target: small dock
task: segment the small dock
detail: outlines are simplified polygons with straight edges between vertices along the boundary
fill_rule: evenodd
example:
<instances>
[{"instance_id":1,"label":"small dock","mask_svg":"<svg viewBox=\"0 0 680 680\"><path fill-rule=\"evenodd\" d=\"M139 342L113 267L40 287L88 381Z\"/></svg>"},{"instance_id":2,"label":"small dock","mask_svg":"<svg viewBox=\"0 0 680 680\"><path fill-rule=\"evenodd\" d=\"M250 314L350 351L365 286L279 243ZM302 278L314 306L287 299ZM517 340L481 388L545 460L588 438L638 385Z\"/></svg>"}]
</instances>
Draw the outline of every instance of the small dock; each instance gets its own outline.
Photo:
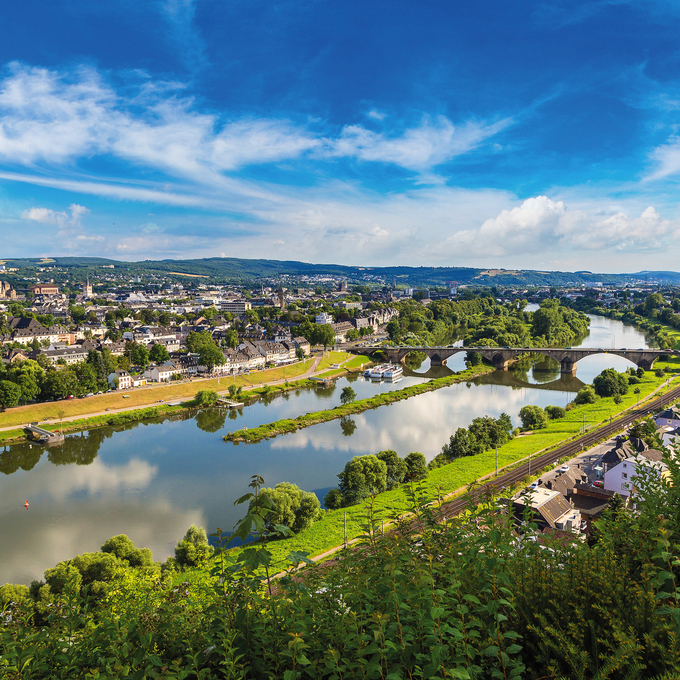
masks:
<instances>
[{"instance_id":1,"label":"small dock","mask_svg":"<svg viewBox=\"0 0 680 680\"><path fill-rule=\"evenodd\" d=\"M333 387L334 381L330 378L313 377L308 379L317 383L317 388Z\"/></svg>"},{"instance_id":2,"label":"small dock","mask_svg":"<svg viewBox=\"0 0 680 680\"><path fill-rule=\"evenodd\" d=\"M31 423L23 428L25 432L31 436L35 440L46 444L59 443L64 441L64 436L62 433L49 431L38 426L37 423Z\"/></svg>"},{"instance_id":3,"label":"small dock","mask_svg":"<svg viewBox=\"0 0 680 680\"><path fill-rule=\"evenodd\" d=\"M218 403L221 405L225 405L229 408L240 408L244 407L244 403L236 402L228 399L224 397L220 396L218 399Z\"/></svg>"}]
</instances>

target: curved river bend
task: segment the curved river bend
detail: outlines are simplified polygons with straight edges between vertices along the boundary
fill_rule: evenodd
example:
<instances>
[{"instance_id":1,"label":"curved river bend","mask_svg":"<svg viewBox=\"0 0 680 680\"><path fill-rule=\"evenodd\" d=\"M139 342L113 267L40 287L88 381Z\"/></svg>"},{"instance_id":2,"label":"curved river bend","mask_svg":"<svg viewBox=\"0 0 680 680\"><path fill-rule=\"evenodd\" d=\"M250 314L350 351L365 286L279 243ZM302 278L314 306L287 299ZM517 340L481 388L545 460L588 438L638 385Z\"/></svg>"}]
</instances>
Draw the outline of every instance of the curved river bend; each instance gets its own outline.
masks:
<instances>
[{"instance_id":1,"label":"curved river bend","mask_svg":"<svg viewBox=\"0 0 680 680\"><path fill-rule=\"evenodd\" d=\"M473 383L460 383L355 416L351 421L333 421L253 445L223 443L221 436L227 432L334 406L344 386L351 383L360 398L425 380L434 373L426 362L396 385L369 383L360 378L340 378L332 389L304 390L248 406L241 411L210 410L188 417L141 423L124 428L105 428L68 436L63 446L46 449L38 445L22 444L6 447L0 458L0 582L28 583L41 577L45 569L82 552L97 550L107 538L124 532L139 546L152 548L155 559L165 560L191 523L213 530L231 528L244 510L233 507L233 500L245 492L251 474L260 473L270 487L281 481L290 481L321 496L337 482L336 475L351 457L390 448L402 455L418 450L431 460L457 427L468 425L474 417L508 412L518 424L517 413L526 404L566 406L580 386L609 366L622 370L631 364L622 358L604 354L586 358L578 363L576 378L561 378L558 366L545 360L525 363L508 372L494 372ZM651 346L637 329L600 317L592 317L591 330L582 347L647 347ZM446 372L463 368L463 353L452 358L450 368L435 369Z\"/></svg>"}]
</instances>

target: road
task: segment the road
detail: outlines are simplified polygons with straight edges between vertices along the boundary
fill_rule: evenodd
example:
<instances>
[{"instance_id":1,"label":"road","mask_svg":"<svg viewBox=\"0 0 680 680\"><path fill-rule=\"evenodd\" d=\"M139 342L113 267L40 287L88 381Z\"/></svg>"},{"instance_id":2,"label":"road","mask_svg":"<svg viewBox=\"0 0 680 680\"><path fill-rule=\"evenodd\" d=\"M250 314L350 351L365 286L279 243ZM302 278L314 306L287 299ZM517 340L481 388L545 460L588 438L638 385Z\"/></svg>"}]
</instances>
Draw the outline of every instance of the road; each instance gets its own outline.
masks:
<instances>
[{"instance_id":1,"label":"road","mask_svg":"<svg viewBox=\"0 0 680 680\"><path fill-rule=\"evenodd\" d=\"M186 397L181 399L158 400L146 404L98 411L72 416L66 417L62 419L57 418L49 419L42 422L52 424L70 422L94 417L114 414L154 407L159 404L170 405L177 405L186 401ZM300 380L307 379L314 376L317 371L317 368L324 355L316 355L309 369L304 374L293 377L295 381ZM255 389L265 385L276 385L285 384L286 378L258 384L253 384L249 387L244 387L245 391ZM20 430L23 425L14 425L0 428L0 431ZM224 395L228 394L228 390L218 391L219 395ZM340 364L341 365L348 361L354 357L350 357ZM195 381L200 387L201 379Z\"/></svg>"}]
</instances>

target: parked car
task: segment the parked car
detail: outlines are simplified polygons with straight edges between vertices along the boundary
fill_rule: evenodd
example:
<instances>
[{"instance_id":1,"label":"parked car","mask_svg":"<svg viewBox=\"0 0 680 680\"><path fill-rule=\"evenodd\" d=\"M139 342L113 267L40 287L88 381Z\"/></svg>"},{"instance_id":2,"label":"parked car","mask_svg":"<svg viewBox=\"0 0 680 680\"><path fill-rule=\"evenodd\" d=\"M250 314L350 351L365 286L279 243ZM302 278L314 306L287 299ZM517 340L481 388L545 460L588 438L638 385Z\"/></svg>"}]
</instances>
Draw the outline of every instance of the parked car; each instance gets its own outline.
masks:
<instances>
[{"instance_id":1,"label":"parked car","mask_svg":"<svg viewBox=\"0 0 680 680\"><path fill-rule=\"evenodd\" d=\"M558 471L562 473L567 472L568 472L570 468L568 464L567 466L566 464L560 467Z\"/></svg>"},{"instance_id":2,"label":"parked car","mask_svg":"<svg viewBox=\"0 0 680 680\"><path fill-rule=\"evenodd\" d=\"M594 487L600 488L604 488L604 482L601 480L596 480L592 483Z\"/></svg>"}]
</instances>

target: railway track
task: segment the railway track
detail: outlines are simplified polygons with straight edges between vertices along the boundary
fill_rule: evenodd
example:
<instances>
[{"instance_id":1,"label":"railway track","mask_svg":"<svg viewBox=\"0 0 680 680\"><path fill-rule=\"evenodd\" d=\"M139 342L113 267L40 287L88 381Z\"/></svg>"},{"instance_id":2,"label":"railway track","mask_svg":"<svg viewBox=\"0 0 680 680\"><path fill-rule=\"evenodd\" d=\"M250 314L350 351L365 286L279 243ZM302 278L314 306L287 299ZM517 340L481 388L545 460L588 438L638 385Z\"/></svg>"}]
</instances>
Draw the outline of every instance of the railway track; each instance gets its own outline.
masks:
<instances>
[{"instance_id":1,"label":"railway track","mask_svg":"<svg viewBox=\"0 0 680 680\"><path fill-rule=\"evenodd\" d=\"M530 473L530 469L536 471L540 470L556 462L563 457L575 455L601 440L625 428L627 424L656 412L664 406L680 399L680 386L676 388L649 403L642 408L629 411L604 426L560 446L556 449L531 459L531 468L528 463L492 479L480 485L467 494L442 505L441 512L447 517L452 517L460 513L468 506L471 498L476 501L487 495L496 493L503 488L521 480Z\"/></svg>"}]
</instances>

